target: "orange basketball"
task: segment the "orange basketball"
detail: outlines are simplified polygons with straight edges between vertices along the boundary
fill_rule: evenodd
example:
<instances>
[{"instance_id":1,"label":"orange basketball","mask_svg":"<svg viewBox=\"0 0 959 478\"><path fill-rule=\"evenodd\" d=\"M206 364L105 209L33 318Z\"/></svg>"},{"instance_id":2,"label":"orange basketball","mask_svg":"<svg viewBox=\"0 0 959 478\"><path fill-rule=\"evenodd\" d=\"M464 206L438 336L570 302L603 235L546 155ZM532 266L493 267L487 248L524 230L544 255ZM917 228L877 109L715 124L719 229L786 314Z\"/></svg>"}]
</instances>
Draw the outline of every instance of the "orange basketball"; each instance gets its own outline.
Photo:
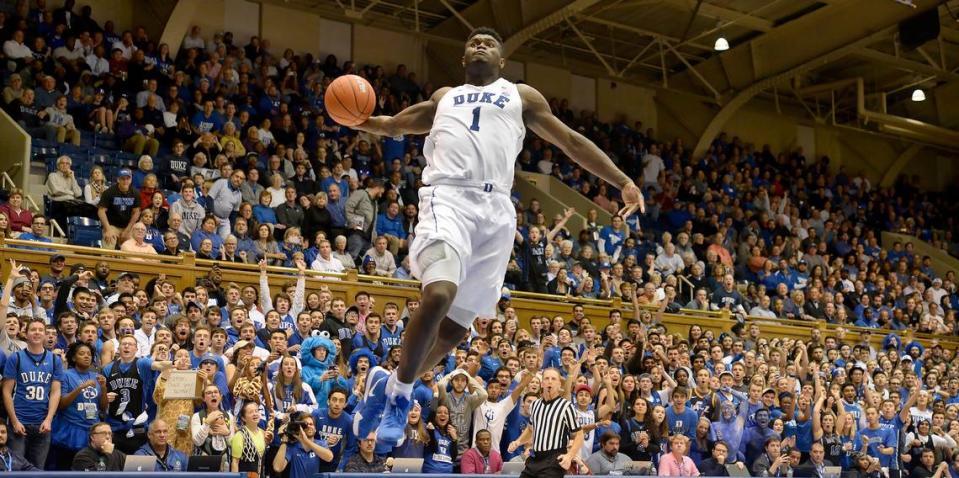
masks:
<instances>
[{"instance_id":1,"label":"orange basketball","mask_svg":"<svg viewBox=\"0 0 959 478\"><path fill-rule=\"evenodd\" d=\"M337 78L330 84L325 93L325 105L328 115L339 124L346 126L356 126L367 120L374 110L376 102L376 96L370 83L362 77L355 75L344 75Z\"/></svg>"}]
</instances>

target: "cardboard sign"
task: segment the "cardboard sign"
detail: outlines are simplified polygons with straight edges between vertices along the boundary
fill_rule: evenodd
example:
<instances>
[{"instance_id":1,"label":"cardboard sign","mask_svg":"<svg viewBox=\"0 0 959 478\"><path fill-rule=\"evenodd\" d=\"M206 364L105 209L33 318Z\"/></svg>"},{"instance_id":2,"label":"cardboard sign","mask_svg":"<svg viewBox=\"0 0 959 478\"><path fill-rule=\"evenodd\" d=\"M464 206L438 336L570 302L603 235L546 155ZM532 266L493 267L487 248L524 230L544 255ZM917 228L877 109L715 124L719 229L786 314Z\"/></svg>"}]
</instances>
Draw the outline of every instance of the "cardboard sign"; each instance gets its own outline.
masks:
<instances>
[{"instance_id":1,"label":"cardboard sign","mask_svg":"<svg viewBox=\"0 0 959 478\"><path fill-rule=\"evenodd\" d=\"M166 400L175 399L196 399L201 398L204 384L203 380L198 376L198 371L190 370L172 370L167 379L166 387L163 398Z\"/></svg>"}]
</instances>

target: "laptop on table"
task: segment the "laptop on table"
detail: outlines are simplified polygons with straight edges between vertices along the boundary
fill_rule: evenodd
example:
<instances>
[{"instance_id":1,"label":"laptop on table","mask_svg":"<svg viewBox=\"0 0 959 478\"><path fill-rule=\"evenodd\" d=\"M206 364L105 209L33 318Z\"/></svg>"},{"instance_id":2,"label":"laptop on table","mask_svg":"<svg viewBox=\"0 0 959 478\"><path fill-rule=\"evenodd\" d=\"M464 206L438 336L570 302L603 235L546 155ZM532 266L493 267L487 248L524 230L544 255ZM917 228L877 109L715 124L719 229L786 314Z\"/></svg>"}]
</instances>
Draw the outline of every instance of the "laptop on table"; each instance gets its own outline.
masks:
<instances>
[{"instance_id":1,"label":"laptop on table","mask_svg":"<svg viewBox=\"0 0 959 478\"><path fill-rule=\"evenodd\" d=\"M151 472L155 471L157 459L155 456L143 455L145 456L137 455L127 455L126 457L123 472Z\"/></svg>"}]
</instances>

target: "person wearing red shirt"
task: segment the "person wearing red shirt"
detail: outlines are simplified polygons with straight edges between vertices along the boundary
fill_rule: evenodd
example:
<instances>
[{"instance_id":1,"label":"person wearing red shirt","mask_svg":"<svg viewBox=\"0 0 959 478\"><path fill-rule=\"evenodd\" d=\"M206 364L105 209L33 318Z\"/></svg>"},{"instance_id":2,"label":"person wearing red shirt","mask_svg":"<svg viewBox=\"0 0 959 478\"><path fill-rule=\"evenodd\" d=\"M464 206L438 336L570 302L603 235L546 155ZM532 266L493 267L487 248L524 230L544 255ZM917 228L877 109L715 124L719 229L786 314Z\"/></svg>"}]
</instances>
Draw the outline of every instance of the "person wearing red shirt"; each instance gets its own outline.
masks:
<instances>
[{"instance_id":1,"label":"person wearing red shirt","mask_svg":"<svg viewBox=\"0 0 959 478\"><path fill-rule=\"evenodd\" d=\"M492 449L492 434L487 430L484 429L477 432L475 447L471 448L465 452L461 462L461 474L497 474L502 470L503 462L501 455L496 451Z\"/></svg>"}]
</instances>

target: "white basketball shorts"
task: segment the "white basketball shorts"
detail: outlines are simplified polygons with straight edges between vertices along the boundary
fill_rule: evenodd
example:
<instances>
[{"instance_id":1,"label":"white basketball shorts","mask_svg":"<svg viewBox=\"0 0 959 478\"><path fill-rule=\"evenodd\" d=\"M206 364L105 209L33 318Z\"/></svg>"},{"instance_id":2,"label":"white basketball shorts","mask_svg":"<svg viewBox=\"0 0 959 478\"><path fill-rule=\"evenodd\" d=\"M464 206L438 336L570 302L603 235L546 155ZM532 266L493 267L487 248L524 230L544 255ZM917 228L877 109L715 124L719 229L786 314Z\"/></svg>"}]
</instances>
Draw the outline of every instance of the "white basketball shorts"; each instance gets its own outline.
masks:
<instances>
[{"instance_id":1,"label":"white basketball shorts","mask_svg":"<svg viewBox=\"0 0 959 478\"><path fill-rule=\"evenodd\" d=\"M446 185L434 185L420 189L419 221L415 229L415 238L410 247L410 263L413 276L422 280L425 272L422 268L445 259L435 257L439 248L433 247L421 258L421 253L435 242L442 241L454 250L460 262L459 277L445 277L441 274L425 274L427 281L423 285L440 280L452 281L457 285L458 291L448 316L465 328L469 328L477 316L494 318L515 236L516 222L515 209L507 192L498 190L486 191L480 188Z\"/></svg>"}]
</instances>

